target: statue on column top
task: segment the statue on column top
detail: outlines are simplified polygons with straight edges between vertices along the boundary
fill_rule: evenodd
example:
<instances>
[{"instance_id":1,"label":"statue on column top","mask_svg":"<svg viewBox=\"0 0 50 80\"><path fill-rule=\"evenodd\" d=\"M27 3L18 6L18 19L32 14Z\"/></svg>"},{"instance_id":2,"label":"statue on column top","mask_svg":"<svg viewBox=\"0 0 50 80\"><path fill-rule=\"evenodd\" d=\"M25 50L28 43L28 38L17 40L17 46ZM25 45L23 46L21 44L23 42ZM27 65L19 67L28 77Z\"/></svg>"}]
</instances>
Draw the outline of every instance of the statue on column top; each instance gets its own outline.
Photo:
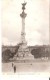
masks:
<instances>
[{"instance_id":1,"label":"statue on column top","mask_svg":"<svg viewBox=\"0 0 50 80\"><path fill-rule=\"evenodd\" d=\"M25 9L25 5L27 4L24 0L24 3L22 3L22 8L24 12Z\"/></svg>"}]
</instances>

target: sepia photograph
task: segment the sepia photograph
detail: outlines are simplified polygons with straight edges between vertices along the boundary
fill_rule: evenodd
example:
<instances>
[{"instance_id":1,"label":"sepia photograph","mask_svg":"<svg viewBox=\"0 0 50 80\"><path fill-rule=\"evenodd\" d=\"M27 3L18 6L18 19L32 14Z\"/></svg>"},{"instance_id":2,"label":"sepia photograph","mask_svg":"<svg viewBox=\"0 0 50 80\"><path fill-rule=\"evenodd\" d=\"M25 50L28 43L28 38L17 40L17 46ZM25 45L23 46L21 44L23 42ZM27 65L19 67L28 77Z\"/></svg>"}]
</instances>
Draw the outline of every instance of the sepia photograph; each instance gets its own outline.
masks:
<instances>
[{"instance_id":1,"label":"sepia photograph","mask_svg":"<svg viewBox=\"0 0 50 80\"><path fill-rule=\"evenodd\" d=\"M2 63L1 61L2 65L2 73L5 74L5 73L8 74L12 74L21 73L22 75L23 71L25 73L31 73L31 72L36 74L37 73L45 73L43 74L47 73L50 74L50 41L49 36L50 38L49 33L50 33L49 28L49 0L2 0L2 12L1 10L2 16Z\"/></svg>"}]
</instances>

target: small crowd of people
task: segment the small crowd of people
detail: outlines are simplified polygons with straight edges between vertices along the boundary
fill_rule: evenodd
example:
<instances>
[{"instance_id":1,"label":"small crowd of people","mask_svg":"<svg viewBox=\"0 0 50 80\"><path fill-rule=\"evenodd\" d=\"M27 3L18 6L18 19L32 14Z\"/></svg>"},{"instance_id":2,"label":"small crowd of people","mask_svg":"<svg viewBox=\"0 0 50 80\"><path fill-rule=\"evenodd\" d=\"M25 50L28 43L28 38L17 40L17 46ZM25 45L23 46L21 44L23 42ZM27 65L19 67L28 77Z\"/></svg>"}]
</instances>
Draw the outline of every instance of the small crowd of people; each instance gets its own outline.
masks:
<instances>
[{"instance_id":1,"label":"small crowd of people","mask_svg":"<svg viewBox=\"0 0 50 80\"><path fill-rule=\"evenodd\" d=\"M16 73L16 64L15 66L12 62L12 66L14 70L14 73Z\"/></svg>"}]
</instances>

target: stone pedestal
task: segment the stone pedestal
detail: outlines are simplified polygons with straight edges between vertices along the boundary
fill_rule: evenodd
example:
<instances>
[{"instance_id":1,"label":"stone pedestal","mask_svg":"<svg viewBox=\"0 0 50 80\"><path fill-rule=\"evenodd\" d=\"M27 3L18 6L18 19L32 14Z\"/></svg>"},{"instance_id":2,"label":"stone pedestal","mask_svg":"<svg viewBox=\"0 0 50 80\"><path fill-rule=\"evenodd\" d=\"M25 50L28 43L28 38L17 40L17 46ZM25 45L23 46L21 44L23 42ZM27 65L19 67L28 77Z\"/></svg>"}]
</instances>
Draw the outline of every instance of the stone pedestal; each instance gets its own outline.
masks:
<instances>
[{"instance_id":1,"label":"stone pedestal","mask_svg":"<svg viewBox=\"0 0 50 80\"><path fill-rule=\"evenodd\" d=\"M24 61L29 60L33 60L34 58L34 57L29 50L29 49L26 44L20 44L18 51L14 57L14 60L26 60Z\"/></svg>"}]
</instances>

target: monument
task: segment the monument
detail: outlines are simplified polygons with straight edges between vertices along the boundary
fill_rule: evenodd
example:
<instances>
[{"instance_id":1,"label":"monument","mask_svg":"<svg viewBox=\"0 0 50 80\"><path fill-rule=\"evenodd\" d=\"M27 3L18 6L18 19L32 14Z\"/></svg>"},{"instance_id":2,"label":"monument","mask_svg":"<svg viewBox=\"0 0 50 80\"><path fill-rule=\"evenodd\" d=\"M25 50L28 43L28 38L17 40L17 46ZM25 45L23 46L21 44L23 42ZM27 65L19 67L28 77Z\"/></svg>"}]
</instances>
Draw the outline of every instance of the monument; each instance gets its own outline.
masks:
<instances>
[{"instance_id":1,"label":"monument","mask_svg":"<svg viewBox=\"0 0 50 80\"><path fill-rule=\"evenodd\" d=\"M26 59L24 60L28 59L27 60L31 58L35 59L34 58L34 57L30 52L28 47L27 44L25 37L26 33L25 32L25 19L27 15L25 12L25 7L27 3L25 2L23 3L22 4L22 14L21 12L20 16L22 19L22 27L21 36L21 40L18 51L14 57L16 59L20 59L18 60L23 59L21 60Z\"/></svg>"}]
</instances>

